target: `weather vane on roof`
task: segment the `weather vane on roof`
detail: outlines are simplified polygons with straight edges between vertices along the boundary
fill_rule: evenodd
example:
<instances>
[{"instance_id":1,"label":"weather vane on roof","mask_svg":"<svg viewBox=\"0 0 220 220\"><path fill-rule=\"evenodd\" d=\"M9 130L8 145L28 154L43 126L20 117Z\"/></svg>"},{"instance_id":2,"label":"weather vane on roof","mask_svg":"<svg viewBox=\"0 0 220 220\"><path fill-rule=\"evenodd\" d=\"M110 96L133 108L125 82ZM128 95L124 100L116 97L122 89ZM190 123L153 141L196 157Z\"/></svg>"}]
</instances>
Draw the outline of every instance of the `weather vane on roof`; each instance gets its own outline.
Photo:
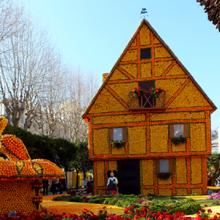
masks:
<instances>
[{"instance_id":1,"label":"weather vane on roof","mask_svg":"<svg viewBox=\"0 0 220 220\"><path fill-rule=\"evenodd\" d=\"M142 8L141 12L140 13L141 18L144 19L146 15L147 17L148 15L148 13L146 8Z\"/></svg>"}]
</instances>

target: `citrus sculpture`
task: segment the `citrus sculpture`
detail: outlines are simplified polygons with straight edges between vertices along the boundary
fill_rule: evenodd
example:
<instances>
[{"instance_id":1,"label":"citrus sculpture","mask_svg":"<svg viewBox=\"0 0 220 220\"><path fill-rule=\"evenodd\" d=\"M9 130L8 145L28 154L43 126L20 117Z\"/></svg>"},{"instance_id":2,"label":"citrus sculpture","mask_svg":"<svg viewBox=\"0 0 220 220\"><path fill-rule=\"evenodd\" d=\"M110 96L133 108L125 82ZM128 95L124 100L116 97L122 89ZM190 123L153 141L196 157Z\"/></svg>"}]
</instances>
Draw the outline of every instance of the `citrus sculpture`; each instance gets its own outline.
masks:
<instances>
[{"instance_id":1,"label":"citrus sculpture","mask_svg":"<svg viewBox=\"0 0 220 220\"><path fill-rule=\"evenodd\" d=\"M39 209L39 205L42 201L42 197L40 193L40 189L42 188L42 179L57 179L64 178L64 171L55 164L50 161L43 159L31 159L27 150L22 140L17 137L13 135L8 134L2 135L3 132L9 121L4 117L0 117L0 152L2 156L0 159L0 200L1 198L0 207L0 215L4 215L12 211L16 211L17 213L28 214L38 209Z\"/></svg>"}]
</instances>

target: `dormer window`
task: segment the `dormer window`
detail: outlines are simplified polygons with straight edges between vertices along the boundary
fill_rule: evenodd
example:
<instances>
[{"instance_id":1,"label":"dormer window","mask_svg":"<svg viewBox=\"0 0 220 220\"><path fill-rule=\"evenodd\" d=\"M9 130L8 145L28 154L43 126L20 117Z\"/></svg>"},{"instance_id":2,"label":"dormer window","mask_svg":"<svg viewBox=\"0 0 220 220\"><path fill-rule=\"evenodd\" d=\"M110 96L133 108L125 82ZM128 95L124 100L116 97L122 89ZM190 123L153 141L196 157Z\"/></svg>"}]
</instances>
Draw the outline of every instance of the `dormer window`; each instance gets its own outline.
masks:
<instances>
[{"instance_id":1,"label":"dormer window","mask_svg":"<svg viewBox=\"0 0 220 220\"><path fill-rule=\"evenodd\" d=\"M141 48L140 51L140 59L151 59L152 55L151 54L151 48Z\"/></svg>"}]
</instances>

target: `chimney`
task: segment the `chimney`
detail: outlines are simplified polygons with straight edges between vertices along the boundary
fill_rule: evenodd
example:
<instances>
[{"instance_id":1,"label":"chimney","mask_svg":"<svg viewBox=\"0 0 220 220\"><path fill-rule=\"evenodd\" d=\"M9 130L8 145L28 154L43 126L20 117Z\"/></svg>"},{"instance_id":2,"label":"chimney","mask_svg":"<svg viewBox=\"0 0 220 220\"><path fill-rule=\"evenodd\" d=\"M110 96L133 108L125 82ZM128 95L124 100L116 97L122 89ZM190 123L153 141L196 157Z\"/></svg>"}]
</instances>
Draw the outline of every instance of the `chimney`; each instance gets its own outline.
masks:
<instances>
[{"instance_id":1,"label":"chimney","mask_svg":"<svg viewBox=\"0 0 220 220\"><path fill-rule=\"evenodd\" d=\"M102 76L102 80L104 83L108 75L108 73L103 73Z\"/></svg>"}]
</instances>

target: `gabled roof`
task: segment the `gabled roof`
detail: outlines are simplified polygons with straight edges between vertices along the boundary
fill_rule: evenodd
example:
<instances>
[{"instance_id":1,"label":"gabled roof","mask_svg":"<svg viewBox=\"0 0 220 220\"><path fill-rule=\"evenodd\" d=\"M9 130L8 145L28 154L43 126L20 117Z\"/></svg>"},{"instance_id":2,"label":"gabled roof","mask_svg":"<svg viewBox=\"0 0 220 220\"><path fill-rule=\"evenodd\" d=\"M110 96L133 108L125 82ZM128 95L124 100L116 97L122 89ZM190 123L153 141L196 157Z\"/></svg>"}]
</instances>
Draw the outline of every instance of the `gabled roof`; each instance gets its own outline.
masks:
<instances>
[{"instance_id":1,"label":"gabled roof","mask_svg":"<svg viewBox=\"0 0 220 220\"><path fill-rule=\"evenodd\" d=\"M150 24L147 20L143 19L138 28L134 34L126 47L117 61L113 67L111 71L108 75L106 79L101 86L96 94L91 101L85 112L82 117L85 118L86 118L86 116L89 112L92 106L96 100L99 94L105 86L109 80L114 71L118 65L120 61L129 48L133 41L136 37L143 25L146 25L150 30L158 39L160 42L167 50L175 60L185 72L189 77L192 81L193 83L202 94L208 102L212 107L212 112L216 110L217 109L213 102L211 100L206 94L200 86L189 72L177 57L169 47L159 35L156 31Z\"/></svg>"}]
</instances>

